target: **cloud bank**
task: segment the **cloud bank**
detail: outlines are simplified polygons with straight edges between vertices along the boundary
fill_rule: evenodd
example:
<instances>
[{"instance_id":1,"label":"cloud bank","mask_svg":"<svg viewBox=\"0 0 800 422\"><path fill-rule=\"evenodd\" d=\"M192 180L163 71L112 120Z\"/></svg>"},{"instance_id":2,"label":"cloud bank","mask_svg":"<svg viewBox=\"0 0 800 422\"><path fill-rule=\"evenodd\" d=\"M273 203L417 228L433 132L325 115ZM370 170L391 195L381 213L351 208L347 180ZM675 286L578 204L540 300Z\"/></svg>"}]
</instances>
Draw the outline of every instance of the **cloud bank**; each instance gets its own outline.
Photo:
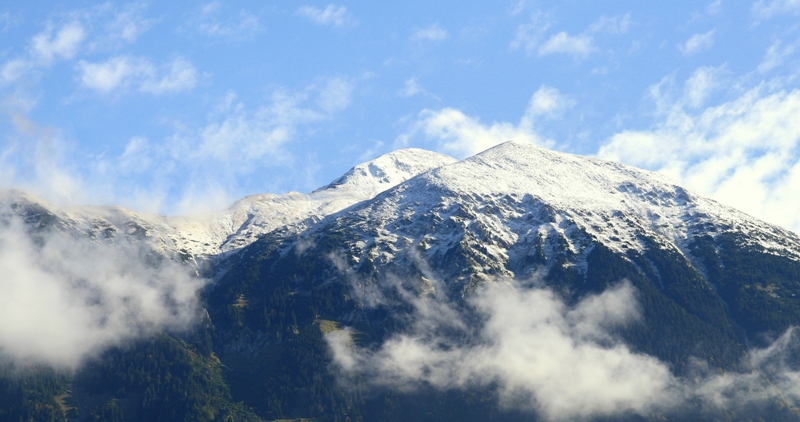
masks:
<instances>
[{"instance_id":1,"label":"cloud bank","mask_svg":"<svg viewBox=\"0 0 800 422\"><path fill-rule=\"evenodd\" d=\"M800 337L793 328L766 349L753 351L741 365L743 372L712 372L704 362L692 362L691 374L685 377L674 376L668 365L654 357L632 351L615 333L619 327L641 323L636 291L629 282L623 281L599 294L586 297L574 305L567 305L554 291L535 285L499 280L487 284L466 299L466 309L434 292L443 291L436 281L432 282L434 289L423 295L404 287L404 282L390 280L387 285L399 292L397 296L413 308L407 329L394 335L375 347L355 346L351 329L329 332L326 336L334 361L334 368L344 379L356 375L372 386L411 392L426 387L447 390L496 387L501 406L535 413L546 420L557 421L638 415L648 417L713 415L730 410L745 415L762 405L781 401L796 402L800 397L800 371L796 359L800 346ZM375 291L365 291L363 296L369 307L392 301Z\"/></svg>"},{"instance_id":2,"label":"cloud bank","mask_svg":"<svg viewBox=\"0 0 800 422\"><path fill-rule=\"evenodd\" d=\"M106 348L163 330L185 330L197 319L199 309L197 291L205 282L189 274L187 268L165 259L159 259L141 245L121 243L111 245L52 231L44 231L33 234L5 209L0 234L0 288L4 293L0 296L0 357L9 358L20 365L43 364L62 369L76 369L85 359L95 356Z\"/></svg>"},{"instance_id":3,"label":"cloud bank","mask_svg":"<svg viewBox=\"0 0 800 422\"><path fill-rule=\"evenodd\" d=\"M622 324L633 323L638 317L634 289L626 281L597 296L588 298L573 306L567 306L551 291L544 289L527 289L503 283L496 283L485 288L469 300L469 306L483 318L478 327L470 327L456 311L431 299L416 300L417 315L412 329L389 339L376 350L357 349L347 342L346 332L335 332L327 336L337 366L346 372L363 374L372 384L397 388L407 391L423 385L444 389L461 389L476 386L497 385L504 405L533 410L550 420L565 420L630 412L646 414L655 406L664 405L675 383L666 365L651 357L633 352L612 337L609 330ZM458 328L470 335L449 337L440 334L443 328Z\"/></svg>"}]
</instances>

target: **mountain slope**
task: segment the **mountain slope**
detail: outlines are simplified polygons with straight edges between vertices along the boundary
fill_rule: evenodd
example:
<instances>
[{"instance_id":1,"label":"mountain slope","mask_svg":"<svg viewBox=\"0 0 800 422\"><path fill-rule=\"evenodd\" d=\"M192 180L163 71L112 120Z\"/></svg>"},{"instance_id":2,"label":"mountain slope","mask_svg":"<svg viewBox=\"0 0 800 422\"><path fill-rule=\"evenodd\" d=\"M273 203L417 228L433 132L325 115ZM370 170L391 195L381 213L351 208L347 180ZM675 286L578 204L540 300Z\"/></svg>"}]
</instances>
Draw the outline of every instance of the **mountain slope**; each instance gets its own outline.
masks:
<instances>
[{"instance_id":1,"label":"mountain slope","mask_svg":"<svg viewBox=\"0 0 800 422\"><path fill-rule=\"evenodd\" d=\"M225 211L204 215L173 217L140 213L120 207L75 207L60 209L20 191L5 191L0 199L0 206L34 224L49 225L58 230L97 239L111 240L118 236L146 244L162 254L192 257L211 257L250 244L261 235L277 229L298 224L307 220L316 221L359 202L363 201L420 173L456 161L449 157L438 153L416 149L405 149L386 154L374 160L360 164L332 183L309 194L294 192L279 195L273 194L252 195L236 202Z\"/></svg>"},{"instance_id":2,"label":"mountain slope","mask_svg":"<svg viewBox=\"0 0 800 422\"><path fill-rule=\"evenodd\" d=\"M219 344L222 361L252 362L276 349L287 334L327 319L361 333L359 341L373 350L412 330L422 299L450 309L463 309L489 285L513 282L554 290L567 304L578 303L626 280L634 287L641 310L641 322L614 331L631 350L659 359L680 376L690 373L696 358L724 371L739 371L748 355L748 344L762 344L800 322L800 305L795 295L800 293L800 240L792 233L695 194L657 174L606 161L543 150L529 145L507 143L465 160L427 171L372 198L328 217L302 231L276 230L230 257L223 265L231 269L208 294L211 315L221 335ZM255 387L232 378L233 394L268 394L273 386ZM286 395L287 404L301 399ZM488 417L485 408L477 419Z\"/></svg>"},{"instance_id":3,"label":"mountain slope","mask_svg":"<svg viewBox=\"0 0 800 422\"><path fill-rule=\"evenodd\" d=\"M309 194L258 195L242 199L225 212L200 218L151 217L115 208L56 209L15 192L5 201L33 232L49 229L113 242L132 239L181 260L207 256L215 278L200 294L207 312L194 330L114 349L70 379L44 378L50 387L71 382L85 412L122 412L128 419L169 411L173 399L193 417L236 414L248 419L315 418L322 420L503 420L560 419L548 411L554 401L599 405L595 410L560 417L608 420L750 420L760 416L772 420L800 420L793 380L800 376L800 358L780 351L793 344L792 327L800 322L800 237L694 193L658 174L607 161L544 150L528 144L506 143L462 161L422 150L401 150L354 167L339 179ZM661 375L671 395L662 408L639 401L606 402L587 395L603 393L588 382L607 375L614 382L602 389L636 398L639 384L623 393L632 356L635 372ZM507 355L502 334L505 326L512 328L512 358L521 358L509 373L497 372L504 358L476 370L469 361ZM571 363L551 362L541 379L532 361L562 356L579 356ZM165 398L145 403L142 397L163 390ZM501 324L492 324L508 308L515 311ZM195 393L181 398L181 385L190 385ZM168 353L179 358L177 366L162 358ZM707 374L731 374L736 383ZM535 316L548 310L553 312L542 322ZM553 397L555 390L579 396ZM509 397L507 389L512 380L517 387ZM548 350L564 343L567 350ZM598 353L608 360L591 361Z\"/></svg>"}]
</instances>

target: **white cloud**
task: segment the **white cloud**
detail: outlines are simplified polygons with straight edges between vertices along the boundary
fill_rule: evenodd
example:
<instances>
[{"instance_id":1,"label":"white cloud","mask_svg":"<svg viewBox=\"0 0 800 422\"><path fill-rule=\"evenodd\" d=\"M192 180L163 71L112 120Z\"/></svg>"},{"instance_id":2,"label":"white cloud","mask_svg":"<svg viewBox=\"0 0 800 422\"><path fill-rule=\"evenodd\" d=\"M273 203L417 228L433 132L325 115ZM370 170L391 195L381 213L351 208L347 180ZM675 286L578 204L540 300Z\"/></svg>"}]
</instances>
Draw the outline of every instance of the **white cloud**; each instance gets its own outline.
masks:
<instances>
[{"instance_id":1,"label":"white cloud","mask_svg":"<svg viewBox=\"0 0 800 422\"><path fill-rule=\"evenodd\" d=\"M411 39L415 41L441 41L447 39L449 36L448 32L437 24L433 24L425 28L418 29L412 34Z\"/></svg>"},{"instance_id":2,"label":"white cloud","mask_svg":"<svg viewBox=\"0 0 800 422\"><path fill-rule=\"evenodd\" d=\"M777 15L789 13L794 14L800 13L800 0L774 0L770 1L760 0L752 5L752 11L758 20L769 19Z\"/></svg>"},{"instance_id":3,"label":"white cloud","mask_svg":"<svg viewBox=\"0 0 800 422\"><path fill-rule=\"evenodd\" d=\"M416 77L412 77L404 81L404 84L402 89L398 91L398 95L402 97L409 98L418 95L422 95L436 100L440 100L440 98L423 88Z\"/></svg>"},{"instance_id":4,"label":"white cloud","mask_svg":"<svg viewBox=\"0 0 800 422\"><path fill-rule=\"evenodd\" d=\"M568 305L557 293L539 286L537 281L490 280L464 298L466 305L453 303L443 292L447 289L434 278L426 278L429 294L420 294L414 282L387 277L368 290L354 279L347 266L332 257L334 264L354 282L352 293L369 307L407 305L411 313L401 316L407 328L368 348L356 346L349 327L325 335L344 386L353 376L370 386L408 392L430 387L441 390L458 390L490 387L497 388L501 408L535 412L544 420L553 421L644 416L719 414L757 409L762 402L800 398L800 373L786 361L800 346L797 330L792 328L766 349L754 349L740 364L742 371L721 373L709 370L708 365L695 360L689 363L691 376L685 378L674 375L667 364L652 356L634 352L616 335L619 328L642 323L636 291L629 282L623 281L598 294Z\"/></svg>"},{"instance_id":5,"label":"white cloud","mask_svg":"<svg viewBox=\"0 0 800 422\"><path fill-rule=\"evenodd\" d=\"M551 27L550 18L544 13L539 11L532 14L529 21L518 26L516 31L514 40L510 43L511 50L522 49L529 53L535 51L547 31Z\"/></svg>"},{"instance_id":6,"label":"white cloud","mask_svg":"<svg viewBox=\"0 0 800 422\"><path fill-rule=\"evenodd\" d=\"M460 158L468 157L491 147L510 140L521 142L528 142L541 145L548 144L536 134L522 127L506 122L495 122L488 126L481 123L478 119L472 118L455 109L447 108L436 111L426 109L420 113L418 121L414 124L409 133L400 136L395 143L395 147L404 147L408 145L410 139L419 134L437 144L437 149Z\"/></svg>"},{"instance_id":7,"label":"white cloud","mask_svg":"<svg viewBox=\"0 0 800 422\"><path fill-rule=\"evenodd\" d=\"M116 192L142 190L142 196L163 198L168 191L179 199L166 203L143 204L149 209L178 214L215 210L228 205L239 188L237 182L240 177L265 168L292 168L295 159L285 146L305 136L304 130L314 130L315 125L328 121L351 104L354 87L352 83L342 78L325 78L295 92L280 90L274 92L263 106L248 107L230 91L210 115L205 123L195 127L177 126L173 134L157 143L141 137L132 138L121 156L104 159L94 170L93 180L105 180L110 186L106 189ZM130 180L150 180L152 184L148 189L146 182L139 182L134 186L129 186Z\"/></svg>"},{"instance_id":8,"label":"white cloud","mask_svg":"<svg viewBox=\"0 0 800 422\"><path fill-rule=\"evenodd\" d=\"M495 122L490 125L486 125L456 109L448 108L436 111L427 109L423 110L408 132L400 136L395 142L395 147L406 147L414 137L421 135L428 141L433 141L442 152L461 158L470 156L506 141L527 142L543 146L552 146L554 142L542 138L536 131L536 124L542 117L553 118L559 117L564 110L574 105L575 102L552 87L543 86L533 94L526 110L517 125L507 122Z\"/></svg>"},{"instance_id":9,"label":"white cloud","mask_svg":"<svg viewBox=\"0 0 800 422\"><path fill-rule=\"evenodd\" d=\"M318 106L325 112L329 114L344 110L350 105L354 87L353 84L342 78L329 78L320 89L317 102Z\"/></svg>"},{"instance_id":10,"label":"white cloud","mask_svg":"<svg viewBox=\"0 0 800 422\"><path fill-rule=\"evenodd\" d=\"M684 43L677 46L678 48L684 55L689 56L710 49L714 43L714 36L717 30L711 30L705 33L699 33L692 36Z\"/></svg>"},{"instance_id":11,"label":"white cloud","mask_svg":"<svg viewBox=\"0 0 800 422\"><path fill-rule=\"evenodd\" d=\"M784 45L779 39L770 46L765 54L764 58L757 68L758 72L765 73L770 71L779 66L789 57L794 54L796 49L794 45Z\"/></svg>"},{"instance_id":12,"label":"white cloud","mask_svg":"<svg viewBox=\"0 0 800 422\"><path fill-rule=\"evenodd\" d=\"M100 63L89 63L82 60L78 65L81 84L87 88L103 94L109 94L118 90L133 88L143 92L157 95L187 91L193 89L197 82L197 71L190 62L183 58L176 58L170 63L156 67L146 59L124 56L119 56Z\"/></svg>"},{"instance_id":13,"label":"white cloud","mask_svg":"<svg viewBox=\"0 0 800 422\"><path fill-rule=\"evenodd\" d=\"M556 117L566 109L572 107L575 103L574 101L560 93L557 89L543 85L532 95L527 111L523 117L523 121L531 121L540 116ZM524 123L520 126L526 126Z\"/></svg>"},{"instance_id":14,"label":"white cloud","mask_svg":"<svg viewBox=\"0 0 800 422\"><path fill-rule=\"evenodd\" d=\"M260 108L252 112L245 111L244 107L238 107L219 120L212 121L201 129L195 151L187 151L187 158L205 161L219 161L237 172L250 170L253 165L267 156L281 154L280 147L291 139L298 125L306 124L322 119L322 114L311 109L303 108L299 105L307 100L307 94L290 94L283 92L273 93L270 106Z\"/></svg>"},{"instance_id":15,"label":"white cloud","mask_svg":"<svg viewBox=\"0 0 800 422\"><path fill-rule=\"evenodd\" d=\"M589 26L588 30L592 32L604 32L614 34L626 34L631 24L631 17L629 13L627 13L621 16L611 17L602 17Z\"/></svg>"},{"instance_id":16,"label":"white cloud","mask_svg":"<svg viewBox=\"0 0 800 422\"><path fill-rule=\"evenodd\" d=\"M105 63L94 63L80 62L79 67L81 74L81 82L83 86L102 93L108 93L118 88L130 78L137 70L135 69L136 65L132 63L132 59L125 57L118 57L107 60Z\"/></svg>"},{"instance_id":17,"label":"white cloud","mask_svg":"<svg viewBox=\"0 0 800 422\"><path fill-rule=\"evenodd\" d=\"M79 47L86 37L85 31L82 25L76 21L72 21L55 30L52 25L48 25L44 31L34 36L31 42L31 47L34 57L47 63L56 58L70 59L76 55Z\"/></svg>"},{"instance_id":18,"label":"white cloud","mask_svg":"<svg viewBox=\"0 0 800 422\"><path fill-rule=\"evenodd\" d=\"M714 0L707 6L706 11L709 15L713 15L717 14L721 11L722 7L722 0Z\"/></svg>"},{"instance_id":19,"label":"white cloud","mask_svg":"<svg viewBox=\"0 0 800 422\"><path fill-rule=\"evenodd\" d=\"M0 84L10 84L27 78L29 82L37 82L39 72L32 71L45 69L53 64L55 60L71 60L80 55L118 49L122 43L132 43L153 24L154 20L142 17L146 7L140 4L130 4L120 8L108 3L82 10L74 10L68 13L70 20L60 24L46 23L44 30L32 36L26 53L3 64L0 79ZM106 67L106 71L122 71L120 60L113 60L108 64L117 66L116 70ZM98 87L107 87L111 80L104 83L98 80Z\"/></svg>"},{"instance_id":20,"label":"white cloud","mask_svg":"<svg viewBox=\"0 0 800 422\"><path fill-rule=\"evenodd\" d=\"M596 50L593 44L593 40L590 36L581 34L577 35L570 35L565 32L560 32L552 36L538 47L537 53L541 56L552 54L563 54L570 55L577 59L586 57Z\"/></svg>"},{"instance_id":21,"label":"white cloud","mask_svg":"<svg viewBox=\"0 0 800 422\"><path fill-rule=\"evenodd\" d=\"M629 14L615 17L602 17L593 23L582 33L574 35L561 31L546 37L548 31L552 25L549 18L545 13L539 11L532 14L529 22L518 26L514 40L510 44L511 49L523 49L528 53L536 53L539 57L554 54L563 54L571 56L577 60L586 58L597 50L593 36L588 34L604 33L621 34L627 32L630 25L631 19Z\"/></svg>"},{"instance_id":22,"label":"white cloud","mask_svg":"<svg viewBox=\"0 0 800 422\"><path fill-rule=\"evenodd\" d=\"M192 128L175 122L174 135L156 139L133 136L128 149L118 157L105 152L93 157L78 157L67 141L60 144L61 155L47 161L44 153L37 155L36 150L50 141L31 140L27 135L8 133L4 138L4 147L0 154L0 180L4 185L20 187L60 203L114 203L161 212L176 212L176 206L197 206L214 192L235 195L241 194L240 177L258 169L277 166L289 168L293 158L284 145L317 129L312 125L329 121L332 115L348 107L353 97L353 84L342 78L325 78L298 92L278 92L262 106L248 108L241 104L224 112L215 112ZM58 60L71 58L76 82L83 96L94 93L110 97L136 93L164 95L189 91L197 87L202 75L186 57L178 57L159 62L149 57L126 54L98 55L137 40L154 21L145 20L145 6L118 7L107 3L90 9L69 12L70 20L54 23L35 36L21 58L0 62L0 86L15 85L0 101L0 111L16 115L23 121L35 102L26 89L35 83L40 70ZM227 13L217 4L210 4L204 11L209 15L206 28L222 37L243 37L249 32L227 31L229 22L236 28L253 28L243 14ZM270 180L261 189L285 189L284 182L292 176L289 171ZM18 83L23 78L32 79L32 84ZM217 193L214 206L219 205ZM81 167L69 164L81 162Z\"/></svg>"},{"instance_id":23,"label":"white cloud","mask_svg":"<svg viewBox=\"0 0 800 422\"><path fill-rule=\"evenodd\" d=\"M424 137L435 142L439 150L461 158L467 157L501 143L515 139L526 140L531 139L535 144L540 140L533 134L525 133L515 126L505 122L493 124L487 127L478 120L464 115L461 111L449 108L440 110L436 111L426 109L420 113L418 121L414 124L409 133L400 136L395 143L397 147L407 147L411 137L421 133Z\"/></svg>"},{"instance_id":24,"label":"white cloud","mask_svg":"<svg viewBox=\"0 0 800 422\"><path fill-rule=\"evenodd\" d=\"M86 198L81 178L76 175L72 168L64 164L69 151L69 146L59 133L51 128L39 126L19 111L9 112L14 129L6 134L6 143L0 163L7 173L4 182L7 187L14 186L44 197L60 204L74 204Z\"/></svg>"},{"instance_id":25,"label":"white cloud","mask_svg":"<svg viewBox=\"0 0 800 422\"><path fill-rule=\"evenodd\" d=\"M342 27L356 24L355 20L347 10L346 6L337 6L333 4L330 4L323 9L312 6L303 6L298 9L296 13L307 18L313 22L320 25L326 25L336 27Z\"/></svg>"},{"instance_id":26,"label":"white cloud","mask_svg":"<svg viewBox=\"0 0 800 422\"><path fill-rule=\"evenodd\" d=\"M640 317L634 291L629 283L623 283L597 296L589 297L573 306L568 306L550 290L510 286L501 280L491 283L467 299L474 311L483 316L482 323L464 323L465 315L435 297L409 298L415 309L410 330L393 336L373 351L360 349L348 343L347 332L337 332L326 337L334 354L334 360L345 373L362 375L370 384L410 390L425 384L441 389L457 389L478 386L498 385L503 406L535 411L547 420L572 420L603 416L617 416L630 413L647 414L674 401L674 379L667 366L652 357L632 352L610 334L614 328L634 323ZM458 332L454 339L436 334L443 328Z\"/></svg>"},{"instance_id":27,"label":"white cloud","mask_svg":"<svg viewBox=\"0 0 800 422\"><path fill-rule=\"evenodd\" d=\"M193 14L185 26L209 37L236 41L250 38L260 30L261 25L257 16L244 10L239 11L238 13L226 16L221 3L216 1L202 5L200 10Z\"/></svg>"},{"instance_id":28,"label":"white cloud","mask_svg":"<svg viewBox=\"0 0 800 422\"><path fill-rule=\"evenodd\" d=\"M408 78L404 83L404 88L400 91L400 95L404 97L412 97L425 91L420 87L420 86L416 78Z\"/></svg>"},{"instance_id":29,"label":"white cloud","mask_svg":"<svg viewBox=\"0 0 800 422\"><path fill-rule=\"evenodd\" d=\"M19 80L27 74L32 69L34 65L29 61L21 59L13 59L3 64L2 68L0 71L0 85L9 85Z\"/></svg>"},{"instance_id":30,"label":"white cloud","mask_svg":"<svg viewBox=\"0 0 800 422\"><path fill-rule=\"evenodd\" d=\"M16 16L11 15L9 12L0 13L0 32L7 32L10 28L19 24L20 19Z\"/></svg>"},{"instance_id":31,"label":"white cloud","mask_svg":"<svg viewBox=\"0 0 800 422\"><path fill-rule=\"evenodd\" d=\"M2 209L4 225L0 231L0 270L4 275L0 281L3 294L0 298L0 348L3 354L22 364L45 364L60 368L74 369L86 359L101 353L104 349L138 337L149 335L162 329L184 329L189 327L197 315L197 291L205 282L189 275L188 269L166 260L160 263L146 259L147 249L117 240L114 246L71 237L57 232L39 232L34 240L8 209Z\"/></svg>"},{"instance_id":32,"label":"white cloud","mask_svg":"<svg viewBox=\"0 0 800 422\"><path fill-rule=\"evenodd\" d=\"M186 59L178 57L160 71L154 68L150 69L142 82L140 88L141 91L158 95L166 93L174 93L188 91L194 88L197 82L198 78L197 72L193 65Z\"/></svg>"},{"instance_id":33,"label":"white cloud","mask_svg":"<svg viewBox=\"0 0 800 422\"><path fill-rule=\"evenodd\" d=\"M106 26L106 36L110 36L131 43L137 40L140 36L151 28L155 20L143 18L143 13L146 9L146 6L142 4L130 4L125 6L121 12L117 13L115 17Z\"/></svg>"},{"instance_id":34,"label":"white cloud","mask_svg":"<svg viewBox=\"0 0 800 422\"><path fill-rule=\"evenodd\" d=\"M770 222L800 232L800 154L800 118L800 91L770 91L766 85L753 88L730 101L694 112L686 108L701 102L693 97L696 89L693 85L705 85L697 77L702 69L683 87L684 96L671 100L655 98L663 103L659 123L652 130L624 131L613 136L599 150L599 156L630 164L664 172L703 194Z\"/></svg>"},{"instance_id":35,"label":"white cloud","mask_svg":"<svg viewBox=\"0 0 800 422\"><path fill-rule=\"evenodd\" d=\"M722 73L722 69L713 67L703 67L696 70L686 82L684 90L684 96L686 105L696 108L702 106L710 94L721 85Z\"/></svg>"}]
</instances>

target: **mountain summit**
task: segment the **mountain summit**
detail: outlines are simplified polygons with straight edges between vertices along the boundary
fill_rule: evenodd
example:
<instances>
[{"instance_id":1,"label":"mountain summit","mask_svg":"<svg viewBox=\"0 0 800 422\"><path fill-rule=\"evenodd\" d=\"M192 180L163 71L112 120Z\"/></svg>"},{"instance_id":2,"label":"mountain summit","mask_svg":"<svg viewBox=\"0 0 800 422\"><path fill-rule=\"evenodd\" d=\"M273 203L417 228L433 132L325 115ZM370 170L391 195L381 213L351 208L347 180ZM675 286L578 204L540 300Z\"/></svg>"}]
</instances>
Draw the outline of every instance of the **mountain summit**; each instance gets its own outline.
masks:
<instances>
[{"instance_id":1,"label":"mountain summit","mask_svg":"<svg viewBox=\"0 0 800 422\"><path fill-rule=\"evenodd\" d=\"M446 391L429 400L412 395L400 400L403 418L426 419L410 409L422 402L428 411L442 411L456 419L465 416L453 409L471 407L446 392L463 376L481 377L487 370L474 372L442 357L452 353L455 360L484 355L499 338L470 330L520 299L513 296L487 311L485 298L495 285L522 285L554 292L558 309L592 301L596 294L628 286L635 292L608 309L621 315L638 308L636 322L596 336L663 363L677 377L687 376L698 361L724 371L740 371L751 348L765 345L800 321L800 240L795 234L698 195L659 174L603 160L550 151L526 144L505 143L469 158L430 169L376 195L296 230L275 230L233 254L218 264L227 271L215 285L208 310L227 346L219 350L222 361L255 361L274 350L264 338L284 338L274 327L324 323L328 330L358 333L334 347L340 367L404 390L409 384L437 385ZM520 354L532 357L539 341L514 339ZM496 410L474 409L477 420L485 419ZM766 377L781 385L792 377L774 374ZM531 392L551 381L531 378ZM360 355L348 352L357 342L368 349ZM490 381L477 395L493 394ZM517 316L508 318L526 318L528 306L522 306ZM576 321L565 321L557 330L567 330ZM570 339L571 344L586 342L584 336ZM789 409L795 404L783 402L777 406ZM509 378L497 374L501 386ZM477 302L482 312L470 313ZM677 419L699 415L690 411ZM709 409L712 420L720 415Z\"/></svg>"},{"instance_id":2,"label":"mountain summit","mask_svg":"<svg viewBox=\"0 0 800 422\"><path fill-rule=\"evenodd\" d=\"M371 161L356 165L345 174L328 185L316 190L315 193L330 190L337 192L355 190L365 199L372 198L379 193L397 185L415 176L439 167L456 162L454 158L442 154L420 149L411 148L399 150L385 154Z\"/></svg>"},{"instance_id":3,"label":"mountain summit","mask_svg":"<svg viewBox=\"0 0 800 422\"><path fill-rule=\"evenodd\" d=\"M256 194L239 200L226 210L209 214L171 217L141 213L120 207L73 207L63 210L17 190L10 190L0 195L0 203L25 215L27 219L43 217L60 221L53 226L64 230L87 234L92 237L134 236L135 240L147 242L156 250L166 254L177 252L205 259L246 246L262 235L278 229L320 219L374 196L423 172L457 161L445 155L420 149L411 148L392 152L356 166L335 181L308 194L293 192L282 194Z\"/></svg>"}]
</instances>

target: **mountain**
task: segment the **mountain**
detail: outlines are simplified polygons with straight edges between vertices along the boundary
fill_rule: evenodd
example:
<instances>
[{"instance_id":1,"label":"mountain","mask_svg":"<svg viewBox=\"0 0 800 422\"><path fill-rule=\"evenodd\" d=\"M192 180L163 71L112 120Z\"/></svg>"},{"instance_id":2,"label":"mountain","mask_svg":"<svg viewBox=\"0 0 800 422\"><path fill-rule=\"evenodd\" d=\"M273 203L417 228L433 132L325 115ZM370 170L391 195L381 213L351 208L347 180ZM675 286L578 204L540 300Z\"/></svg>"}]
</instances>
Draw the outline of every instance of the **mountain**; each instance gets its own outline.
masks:
<instances>
[{"instance_id":1,"label":"mountain","mask_svg":"<svg viewBox=\"0 0 800 422\"><path fill-rule=\"evenodd\" d=\"M219 417L266 419L313 417L323 420L553 420L571 419L632 420L745 420L766 415L772 420L799 420L796 381L798 362L792 327L800 323L800 237L697 194L658 174L619 164L509 142L462 161L417 149L396 151L355 167L335 181L309 194L257 195L241 200L224 212L200 217L154 217L119 208L58 209L16 191L5 195L6 207L33 232L52 230L107 243L130 238L165 256L191 265L213 281L202 292L203 322L188 333L172 332L111 349L71 376L36 374L52 386L69 385L86 404L72 406L84 417L159 417L163 420L213 420ZM556 372L540 376L535 360L548 358ZM607 387L586 386L588 379L610 379ZM637 374L659 384L649 391ZM176 384L197 394L178 394ZM19 387L6 381L7 392Z\"/></svg>"},{"instance_id":2,"label":"mountain","mask_svg":"<svg viewBox=\"0 0 800 422\"><path fill-rule=\"evenodd\" d=\"M417 149L407 149L386 154L376 159L356 166L334 182L309 194L294 192L279 195L273 194L252 195L238 201L226 210L210 214L175 217L146 214L119 207L73 207L60 209L23 192L15 190L6 191L0 197L0 207L10 211L11 215L21 216L27 224L36 227L52 227L60 231L87 236L93 239L113 239L121 236L126 239L144 243L163 254L179 254L205 259L248 245L262 235L277 229L316 220L373 197L380 192L428 170L454 162L452 158L438 153Z\"/></svg>"}]
</instances>

